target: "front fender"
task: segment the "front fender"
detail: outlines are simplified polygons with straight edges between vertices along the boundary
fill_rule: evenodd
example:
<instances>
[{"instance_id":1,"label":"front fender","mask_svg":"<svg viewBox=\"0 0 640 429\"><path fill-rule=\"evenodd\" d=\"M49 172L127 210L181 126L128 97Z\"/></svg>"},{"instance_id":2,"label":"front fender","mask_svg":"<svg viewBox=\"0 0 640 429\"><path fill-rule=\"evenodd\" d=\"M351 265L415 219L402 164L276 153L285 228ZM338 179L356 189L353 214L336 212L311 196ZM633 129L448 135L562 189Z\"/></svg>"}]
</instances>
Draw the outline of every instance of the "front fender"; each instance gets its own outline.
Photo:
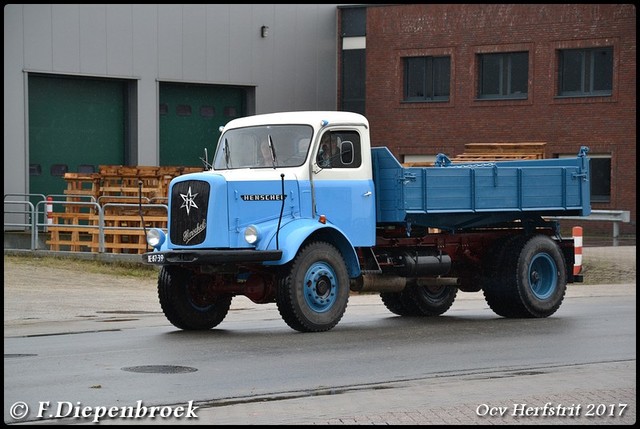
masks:
<instances>
[{"instance_id":1,"label":"front fender","mask_svg":"<svg viewBox=\"0 0 640 429\"><path fill-rule=\"evenodd\" d=\"M357 255L353 246L342 231L334 225L328 223L323 224L313 219L296 219L282 226L278 235L278 246L276 246L276 236L275 231L264 250L282 250L282 257L279 261L265 262L265 264L274 265L283 265L293 260L301 246L307 239L313 235L336 246L343 256L351 278L360 276L360 268Z\"/></svg>"}]
</instances>

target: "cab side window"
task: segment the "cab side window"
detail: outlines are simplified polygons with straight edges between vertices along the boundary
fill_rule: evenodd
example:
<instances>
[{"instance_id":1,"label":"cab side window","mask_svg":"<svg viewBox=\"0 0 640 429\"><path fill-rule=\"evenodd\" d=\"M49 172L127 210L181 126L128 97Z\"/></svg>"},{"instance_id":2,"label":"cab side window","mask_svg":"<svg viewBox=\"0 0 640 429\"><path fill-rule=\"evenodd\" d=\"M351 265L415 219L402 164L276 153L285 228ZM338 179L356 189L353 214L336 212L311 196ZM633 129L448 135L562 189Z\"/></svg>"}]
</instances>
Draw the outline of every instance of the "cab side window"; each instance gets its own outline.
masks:
<instances>
[{"instance_id":1,"label":"cab side window","mask_svg":"<svg viewBox=\"0 0 640 429\"><path fill-rule=\"evenodd\" d=\"M316 162L319 167L324 168L358 168L361 164L361 143L359 134L355 131L331 131L325 133L321 138L321 142L316 157Z\"/></svg>"}]
</instances>

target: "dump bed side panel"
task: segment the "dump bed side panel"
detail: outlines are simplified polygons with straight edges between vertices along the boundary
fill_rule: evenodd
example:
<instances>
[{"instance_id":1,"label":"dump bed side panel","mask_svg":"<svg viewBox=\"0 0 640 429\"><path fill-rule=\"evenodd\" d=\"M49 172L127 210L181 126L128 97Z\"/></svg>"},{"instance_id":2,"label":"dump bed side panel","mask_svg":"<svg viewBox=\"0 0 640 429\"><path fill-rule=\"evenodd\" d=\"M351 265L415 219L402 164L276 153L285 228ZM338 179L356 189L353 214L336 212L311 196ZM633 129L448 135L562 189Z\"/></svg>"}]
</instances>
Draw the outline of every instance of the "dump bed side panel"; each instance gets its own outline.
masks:
<instances>
[{"instance_id":1,"label":"dump bed side panel","mask_svg":"<svg viewBox=\"0 0 640 429\"><path fill-rule=\"evenodd\" d=\"M581 156L574 158L459 164L429 167L403 167L386 147L372 148L374 177L377 199L377 218L379 223L389 223L409 221L427 226L458 228L466 223L489 224L536 216L587 216L590 212L588 169L588 158Z\"/></svg>"}]
</instances>

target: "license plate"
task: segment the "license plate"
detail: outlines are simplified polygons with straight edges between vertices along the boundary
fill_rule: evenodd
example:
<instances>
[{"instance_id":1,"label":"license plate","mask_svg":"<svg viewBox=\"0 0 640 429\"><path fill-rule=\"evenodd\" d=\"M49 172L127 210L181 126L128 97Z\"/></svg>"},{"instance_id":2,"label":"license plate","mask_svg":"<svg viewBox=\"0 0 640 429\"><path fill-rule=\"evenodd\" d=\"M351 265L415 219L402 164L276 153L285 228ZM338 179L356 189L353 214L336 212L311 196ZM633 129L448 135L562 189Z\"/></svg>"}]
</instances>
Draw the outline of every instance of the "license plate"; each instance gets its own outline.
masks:
<instances>
[{"instance_id":1,"label":"license plate","mask_svg":"<svg viewBox=\"0 0 640 429\"><path fill-rule=\"evenodd\" d=\"M148 263L157 264L162 264L164 261L164 255L162 254L147 254L147 261Z\"/></svg>"}]
</instances>

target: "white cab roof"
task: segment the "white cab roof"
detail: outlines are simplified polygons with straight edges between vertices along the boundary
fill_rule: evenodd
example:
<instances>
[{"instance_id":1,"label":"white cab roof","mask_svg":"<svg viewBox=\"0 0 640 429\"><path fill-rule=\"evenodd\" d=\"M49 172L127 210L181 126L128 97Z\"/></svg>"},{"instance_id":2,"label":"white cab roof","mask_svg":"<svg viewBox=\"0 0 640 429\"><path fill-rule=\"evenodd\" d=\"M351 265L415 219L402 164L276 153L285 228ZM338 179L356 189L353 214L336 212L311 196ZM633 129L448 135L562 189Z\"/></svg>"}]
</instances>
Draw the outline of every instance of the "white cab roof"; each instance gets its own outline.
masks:
<instances>
[{"instance_id":1,"label":"white cab roof","mask_svg":"<svg viewBox=\"0 0 640 429\"><path fill-rule=\"evenodd\" d=\"M291 112L281 112L255 115L234 119L224 126L225 131L226 129L268 124L308 124L316 128L334 125L362 125L368 128L369 126L367 119L362 115L357 113L340 111L295 111Z\"/></svg>"}]
</instances>

